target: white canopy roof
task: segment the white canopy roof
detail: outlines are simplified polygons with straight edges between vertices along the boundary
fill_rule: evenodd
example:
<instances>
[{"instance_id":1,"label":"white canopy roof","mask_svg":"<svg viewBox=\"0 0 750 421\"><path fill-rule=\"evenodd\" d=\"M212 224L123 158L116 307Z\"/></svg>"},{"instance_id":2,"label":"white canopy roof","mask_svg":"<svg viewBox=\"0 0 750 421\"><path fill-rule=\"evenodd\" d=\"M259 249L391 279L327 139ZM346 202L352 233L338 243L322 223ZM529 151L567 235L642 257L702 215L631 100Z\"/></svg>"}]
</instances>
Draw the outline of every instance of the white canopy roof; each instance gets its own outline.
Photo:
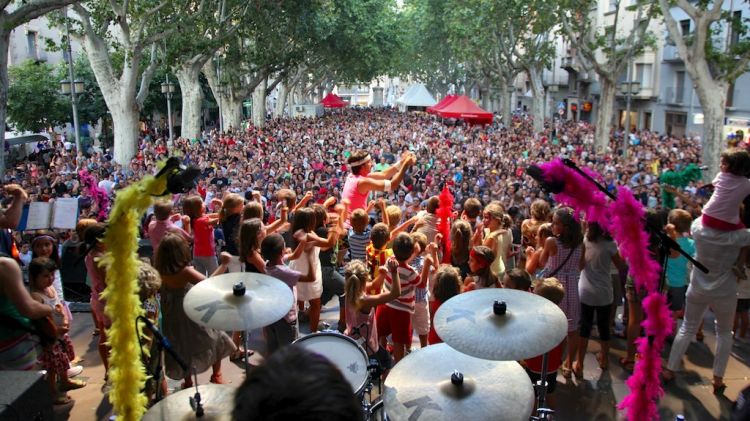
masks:
<instances>
[{"instance_id":1,"label":"white canopy roof","mask_svg":"<svg viewBox=\"0 0 750 421\"><path fill-rule=\"evenodd\" d=\"M424 85L420 83L410 86L404 94L396 101L398 104L402 104L406 106L422 107L426 107L434 105L437 103L433 96L429 93Z\"/></svg>"}]
</instances>

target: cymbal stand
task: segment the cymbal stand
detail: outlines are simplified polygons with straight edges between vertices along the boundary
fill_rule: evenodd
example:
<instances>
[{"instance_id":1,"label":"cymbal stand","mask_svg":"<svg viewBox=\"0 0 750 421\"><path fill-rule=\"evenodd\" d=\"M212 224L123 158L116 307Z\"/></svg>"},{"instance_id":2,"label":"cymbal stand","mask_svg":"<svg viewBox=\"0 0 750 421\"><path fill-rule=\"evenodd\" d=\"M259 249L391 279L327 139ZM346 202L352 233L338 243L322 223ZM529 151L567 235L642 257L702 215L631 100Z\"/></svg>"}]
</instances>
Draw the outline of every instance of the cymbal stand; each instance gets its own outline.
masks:
<instances>
[{"instance_id":1,"label":"cymbal stand","mask_svg":"<svg viewBox=\"0 0 750 421\"><path fill-rule=\"evenodd\" d=\"M204 417L204 410L201 401L201 396L198 388L198 384L197 371L193 367L194 383L196 392L194 396L189 398L190 405L194 412L197 418Z\"/></svg>"},{"instance_id":2,"label":"cymbal stand","mask_svg":"<svg viewBox=\"0 0 750 421\"><path fill-rule=\"evenodd\" d=\"M531 419L546 420L554 411L546 407L547 379L546 380L547 375L549 351L543 354L542 361L542 367L541 378L534 387L538 393L537 411L538 417L533 417Z\"/></svg>"},{"instance_id":3,"label":"cymbal stand","mask_svg":"<svg viewBox=\"0 0 750 421\"><path fill-rule=\"evenodd\" d=\"M370 358L368 366L368 381L362 393L361 403L366 420L373 420L373 415L379 407L378 402L373 403L372 398L372 393L373 383L377 383L379 400L382 401L382 391L380 378L382 374L382 370L377 360L373 358Z\"/></svg>"}]
</instances>

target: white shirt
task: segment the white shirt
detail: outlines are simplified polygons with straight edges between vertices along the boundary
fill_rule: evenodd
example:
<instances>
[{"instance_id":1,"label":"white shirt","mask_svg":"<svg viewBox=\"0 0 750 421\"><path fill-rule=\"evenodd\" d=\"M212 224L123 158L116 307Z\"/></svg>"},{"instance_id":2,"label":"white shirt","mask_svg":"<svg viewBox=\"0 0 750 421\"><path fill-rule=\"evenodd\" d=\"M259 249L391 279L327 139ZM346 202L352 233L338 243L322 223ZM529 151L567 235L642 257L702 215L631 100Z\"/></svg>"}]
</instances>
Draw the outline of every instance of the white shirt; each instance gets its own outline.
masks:
<instances>
[{"instance_id":1,"label":"white shirt","mask_svg":"<svg viewBox=\"0 0 750 421\"><path fill-rule=\"evenodd\" d=\"M690 278L689 292L695 292L710 297L723 297L737 294L737 278L731 270L739 255L740 248L750 245L750 230L744 229L733 231L722 231L702 226L701 218L697 218L692 223L691 230L695 243L696 254L695 259L707 267L710 273L706 274L697 268L693 268Z\"/></svg>"}]
</instances>

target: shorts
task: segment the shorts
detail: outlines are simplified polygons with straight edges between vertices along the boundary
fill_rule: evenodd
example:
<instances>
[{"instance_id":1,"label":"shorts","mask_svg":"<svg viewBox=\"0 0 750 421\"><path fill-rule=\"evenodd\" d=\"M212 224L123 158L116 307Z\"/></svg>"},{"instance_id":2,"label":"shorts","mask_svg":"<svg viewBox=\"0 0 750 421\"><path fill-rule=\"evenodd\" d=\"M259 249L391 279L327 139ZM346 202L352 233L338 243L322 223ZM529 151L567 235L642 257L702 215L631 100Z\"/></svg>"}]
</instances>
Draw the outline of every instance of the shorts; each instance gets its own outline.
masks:
<instances>
[{"instance_id":1,"label":"shorts","mask_svg":"<svg viewBox=\"0 0 750 421\"><path fill-rule=\"evenodd\" d=\"M379 337L385 337L391 334L393 342L404 345L411 343L411 313L395 309L386 305L379 305L376 311L376 323Z\"/></svg>"},{"instance_id":2,"label":"shorts","mask_svg":"<svg viewBox=\"0 0 750 421\"><path fill-rule=\"evenodd\" d=\"M685 301L687 286L681 287L668 287L667 294L667 299L670 311L676 311L683 310L685 306Z\"/></svg>"},{"instance_id":3,"label":"shorts","mask_svg":"<svg viewBox=\"0 0 750 421\"><path fill-rule=\"evenodd\" d=\"M298 335L296 322L289 322L282 318L276 322L268 326L263 329L267 347L267 354L270 355L282 347L291 344L296 340Z\"/></svg>"},{"instance_id":4,"label":"shorts","mask_svg":"<svg viewBox=\"0 0 750 421\"><path fill-rule=\"evenodd\" d=\"M557 370L547 373L546 380L546 393L550 394L555 392L557 381ZM530 379L531 379L532 385L536 385L537 382L541 380L541 373L536 373L526 369L526 372ZM535 396L539 396L536 388L534 388Z\"/></svg>"},{"instance_id":5,"label":"shorts","mask_svg":"<svg viewBox=\"0 0 750 421\"><path fill-rule=\"evenodd\" d=\"M415 302L415 312L411 316L412 327L420 336L424 335L428 335L430 328L430 316L428 308L428 304L425 300L425 302Z\"/></svg>"},{"instance_id":6,"label":"shorts","mask_svg":"<svg viewBox=\"0 0 750 421\"><path fill-rule=\"evenodd\" d=\"M322 276L322 283L323 289L321 297L322 306L328 303L334 295L339 297L339 305L344 305L344 292L345 281L342 275L332 266L321 266Z\"/></svg>"},{"instance_id":7,"label":"shorts","mask_svg":"<svg viewBox=\"0 0 750 421\"><path fill-rule=\"evenodd\" d=\"M736 313L740 313L747 312L750 308L750 299L738 299L737 302Z\"/></svg>"}]
</instances>

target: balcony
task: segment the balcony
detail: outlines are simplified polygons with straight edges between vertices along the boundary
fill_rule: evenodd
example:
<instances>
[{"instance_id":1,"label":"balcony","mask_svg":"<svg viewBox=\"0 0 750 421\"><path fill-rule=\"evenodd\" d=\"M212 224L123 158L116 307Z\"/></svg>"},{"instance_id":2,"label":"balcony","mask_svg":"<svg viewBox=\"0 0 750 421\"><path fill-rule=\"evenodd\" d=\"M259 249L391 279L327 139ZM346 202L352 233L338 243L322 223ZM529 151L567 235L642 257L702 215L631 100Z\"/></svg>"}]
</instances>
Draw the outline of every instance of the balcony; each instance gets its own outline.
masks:
<instances>
[{"instance_id":1,"label":"balcony","mask_svg":"<svg viewBox=\"0 0 750 421\"><path fill-rule=\"evenodd\" d=\"M567 56L561 58L561 68L569 72L578 72L580 67L577 58L574 56Z\"/></svg>"},{"instance_id":2,"label":"balcony","mask_svg":"<svg viewBox=\"0 0 750 421\"><path fill-rule=\"evenodd\" d=\"M667 104L678 105L684 105L684 90L677 90L674 86L665 88L663 97L661 98L663 103Z\"/></svg>"},{"instance_id":3,"label":"balcony","mask_svg":"<svg viewBox=\"0 0 750 421\"><path fill-rule=\"evenodd\" d=\"M679 54L676 46L665 43L663 50L663 61L673 63L679 63L683 61Z\"/></svg>"}]
</instances>

